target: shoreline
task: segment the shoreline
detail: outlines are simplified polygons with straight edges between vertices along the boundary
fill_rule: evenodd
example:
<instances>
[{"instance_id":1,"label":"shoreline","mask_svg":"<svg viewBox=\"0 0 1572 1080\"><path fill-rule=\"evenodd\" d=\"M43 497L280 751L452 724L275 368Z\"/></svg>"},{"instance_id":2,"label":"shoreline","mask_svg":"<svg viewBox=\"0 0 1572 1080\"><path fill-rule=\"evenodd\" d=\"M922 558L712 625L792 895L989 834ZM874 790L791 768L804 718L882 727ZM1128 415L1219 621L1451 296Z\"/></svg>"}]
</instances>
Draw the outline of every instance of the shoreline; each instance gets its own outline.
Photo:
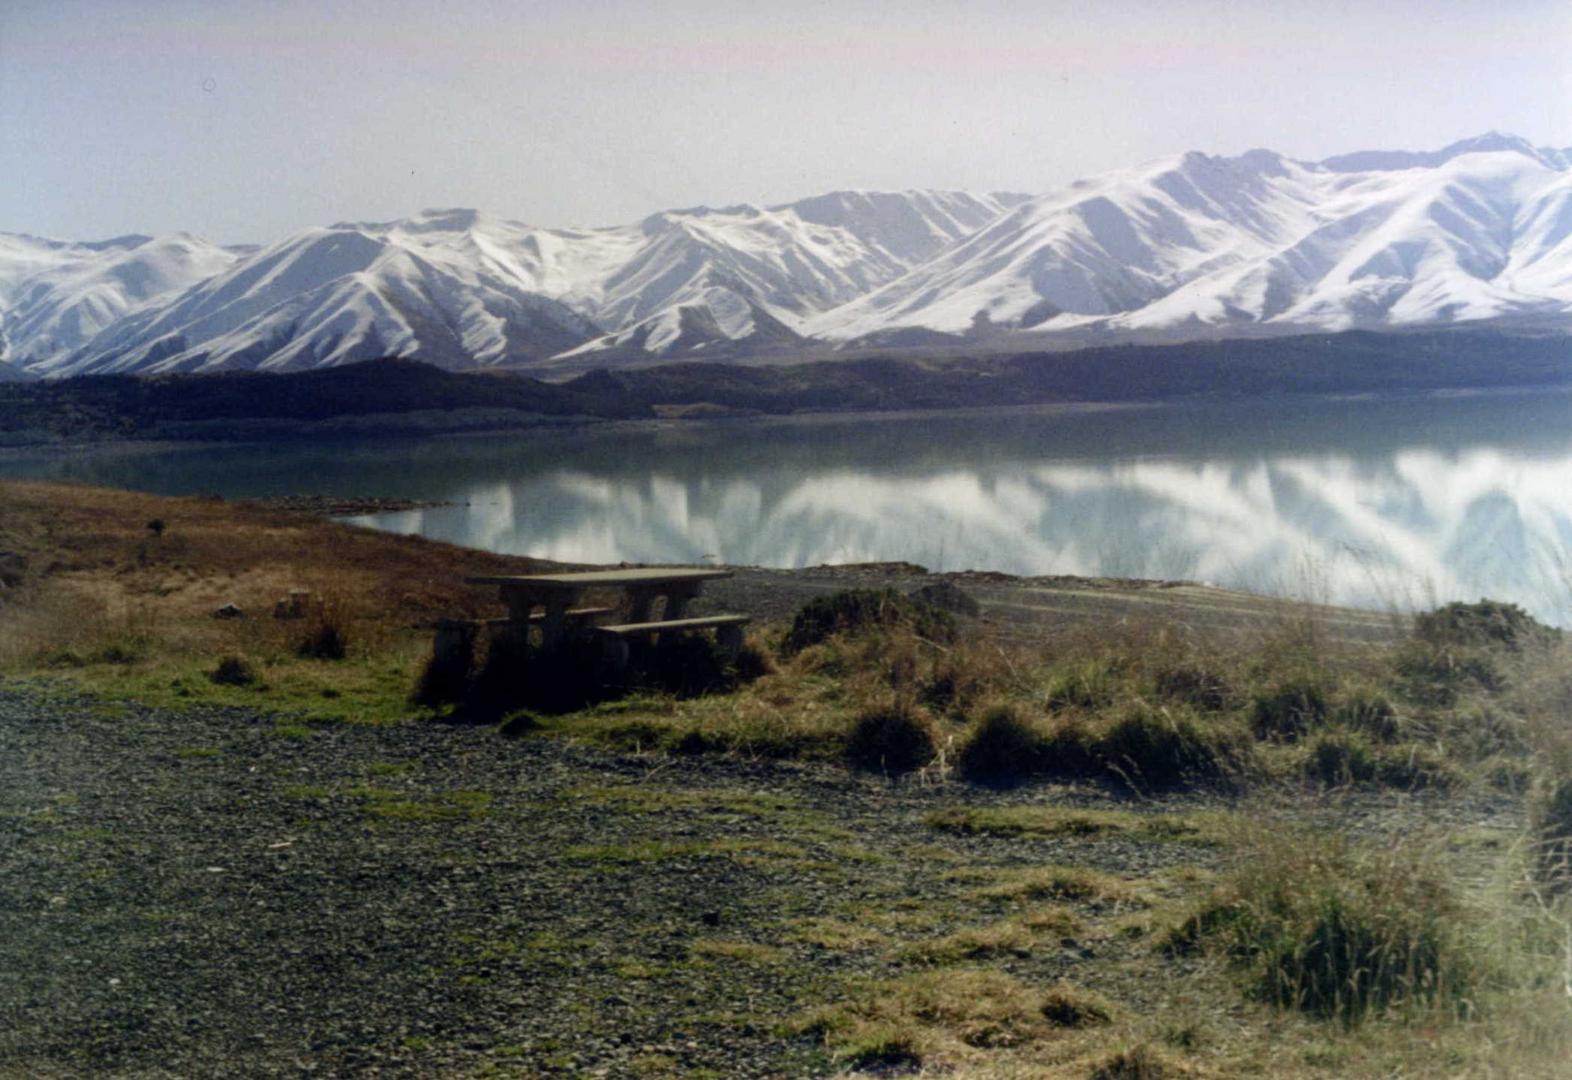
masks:
<instances>
[{"instance_id":1,"label":"shoreline","mask_svg":"<svg viewBox=\"0 0 1572 1080\"><path fill-rule=\"evenodd\" d=\"M1144 399L1031 402L1016 404L966 404L920 408L825 408L776 413L740 409L634 418L568 416L522 413L511 419L484 420L476 424L454 423L477 410L463 409L354 414L314 421L260 418L180 422L201 427L229 424L244 430L240 437L183 437L163 433L152 437L116 436L74 440L17 442L0 441L0 462L54 454L65 456L115 450L154 453L222 447L273 446L315 442L402 442L510 435L524 437L554 434L621 434L709 429L731 426L783 427L844 422L884 422L945 417L1086 415L1107 412L1171 410L1246 403L1347 404L1482 400L1553 394L1572 395L1572 387L1562 382L1517 385L1434 387L1409 389L1330 391L1273 391L1262 393L1213 393Z\"/></svg>"}]
</instances>

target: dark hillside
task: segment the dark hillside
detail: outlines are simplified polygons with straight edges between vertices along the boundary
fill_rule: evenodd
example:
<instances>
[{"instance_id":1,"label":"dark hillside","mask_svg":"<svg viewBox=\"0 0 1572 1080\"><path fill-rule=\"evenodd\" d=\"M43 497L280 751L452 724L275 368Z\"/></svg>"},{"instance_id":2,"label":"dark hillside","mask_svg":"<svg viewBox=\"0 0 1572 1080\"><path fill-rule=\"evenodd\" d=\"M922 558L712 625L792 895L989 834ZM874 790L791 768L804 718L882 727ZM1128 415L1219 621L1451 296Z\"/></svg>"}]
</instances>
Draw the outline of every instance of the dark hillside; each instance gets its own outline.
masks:
<instances>
[{"instance_id":1,"label":"dark hillside","mask_svg":"<svg viewBox=\"0 0 1572 1080\"><path fill-rule=\"evenodd\" d=\"M547 417L644 418L697 405L710 412L788 414L797 412L932 409L1096 401L1109 402L1295 394L1360 394L1572 385L1572 351L1565 336L1519 336L1481 330L1396 334L1362 332L1160 346L1118 346L1067 352L937 358L873 357L782 366L745 366L712 362L593 372L557 385L513 373L452 373L410 360L384 359L307 372L159 376L97 376L55 382L0 383L0 443L113 438L276 438L331 433L333 421L420 413L427 422L388 421L391 430L425 431L516 426ZM475 413L460 424L460 410Z\"/></svg>"}]
</instances>

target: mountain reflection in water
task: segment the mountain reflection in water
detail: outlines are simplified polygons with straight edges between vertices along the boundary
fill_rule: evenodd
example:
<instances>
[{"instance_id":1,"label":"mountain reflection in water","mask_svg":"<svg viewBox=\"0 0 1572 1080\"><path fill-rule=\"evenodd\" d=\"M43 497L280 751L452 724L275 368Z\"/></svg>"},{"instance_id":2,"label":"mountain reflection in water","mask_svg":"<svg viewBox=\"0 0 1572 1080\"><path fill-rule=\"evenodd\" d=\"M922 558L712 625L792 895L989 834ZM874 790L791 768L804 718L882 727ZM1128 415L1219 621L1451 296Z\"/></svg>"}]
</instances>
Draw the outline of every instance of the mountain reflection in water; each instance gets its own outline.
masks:
<instances>
[{"instance_id":1,"label":"mountain reflection in water","mask_svg":"<svg viewBox=\"0 0 1572 1080\"><path fill-rule=\"evenodd\" d=\"M31 471L172 492L214 491L233 496L305 492L454 500L454 505L357 518L362 524L500 551L582 562L715 562L789 567L864 560L909 560L935 569L1187 579L1339 603L1406 608L1487 596L1519 602L1541 617L1572 626L1572 396L1547 393L1392 401L1259 401L1097 410L1032 410L891 418L841 417L795 422L730 422L672 429L540 434L312 447L209 448L199 453L131 455Z\"/></svg>"}]
</instances>

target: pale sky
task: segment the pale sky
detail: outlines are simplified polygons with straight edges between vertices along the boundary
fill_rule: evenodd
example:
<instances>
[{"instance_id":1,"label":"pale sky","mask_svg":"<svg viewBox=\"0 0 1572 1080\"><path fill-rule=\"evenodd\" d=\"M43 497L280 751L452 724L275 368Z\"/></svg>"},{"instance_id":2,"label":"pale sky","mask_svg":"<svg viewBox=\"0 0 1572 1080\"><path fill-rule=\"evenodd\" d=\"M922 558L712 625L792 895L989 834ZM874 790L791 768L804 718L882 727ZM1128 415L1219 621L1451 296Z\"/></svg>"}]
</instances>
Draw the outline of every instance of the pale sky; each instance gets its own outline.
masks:
<instances>
[{"instance_id":1,"label":"pale sky","mask_svg":"<svg viewBox=\"0 0 1572 1080\"><path fill-rule=\"evenodd\" d=\"M1184 150L1231 154L1262 145L1307 160L1360 149L1429 149L1494 128L1546 145L1572 146L1572 4L1565 0L1381 0L1377 2L1173 0L973 0L778 2L679 0L670 3L315 0L311 3L0 0L0 230L74 239L185 230L222 242L268 242L309 224L398 218L428 207L473 207L538 225L619 224L670 207L781 202L843 187L1047 191L1078 177Z\"/></svg>"}]
</instances>

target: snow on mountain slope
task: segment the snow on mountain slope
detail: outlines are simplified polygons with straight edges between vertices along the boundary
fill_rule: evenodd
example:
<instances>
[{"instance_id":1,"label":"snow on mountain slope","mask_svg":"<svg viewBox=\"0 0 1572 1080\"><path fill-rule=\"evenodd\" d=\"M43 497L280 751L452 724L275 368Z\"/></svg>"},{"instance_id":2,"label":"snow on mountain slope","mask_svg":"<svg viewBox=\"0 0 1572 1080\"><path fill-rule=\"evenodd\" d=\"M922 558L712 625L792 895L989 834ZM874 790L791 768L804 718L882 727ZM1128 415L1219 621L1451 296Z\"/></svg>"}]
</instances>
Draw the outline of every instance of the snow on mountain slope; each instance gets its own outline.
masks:
<instances>
[{"instance_id":1,"label":"snow on mountain slope","mask_svg":"<svg viewBox=\"0 0 1572 1080\"><path fill-rule=\"evenodd\" d=\"M182 233L159 238L129 237L90 246L60 245L44 250L37 243L8 245L3 242L32 239L0 236L0 278L14 278L6 292L0 333L3 337L2 357L13 364L24 365L76 349L99 331L132 310L220 273L236 261L239 254ZM5 257L20 248L31 248L36 257L26 260Z\"/></svg>"},{"instance_id":2,"label":"snow on mountain slope","mask_svg":"<svg viewBox=\"0 0 1572 1080\"><path fill-rule=\"evenodd\" d=\"M673 209L631 225L588 229L545 229L468 210L433 210L406 219L311 228L258 251L219 249L187 237L131 237L80 246L0 234L0 351L33 374L308 367L394 353L454 368L497 366L573 369L684 357L738 357L790 352L809 341L872 344L1001 340L1167 340L1524 318L1543 326L1572 325L1572 153L1493 132L1431 152L1366 151L1309 163L1259 149L1231 158L1188 153L1093 177L1043 195L840 191L777 206Z\"/></svg>"},{"instance_id":3,"label":"snow on mountain slope","mask_svg":"<svg viewBox=\"0 0 1572 1080\"><path fill-rule=\"evenodd\" d=\"M700 208L655 214L637 226L643 241L632 257L609 274L563 299L580 303L613 332L584 346L579 353L640 351L668 356L741 341L760 348L793 340L805 319L856 298L892 279L990 221L1025 196L912 191L896 193L842 191L775 207Z\"/></svg>"},{"instance_id":4,"label":"snow on mountain slope","mask_svg":"<svg viewBox=\"0 0 1572 1080\"><path fill-rule=\"evenodd\" d=\"M765 348L795 342L801 321L887 282L1026 197L937 192L876 193L842 192L772 208L695 209L657 214L636 225L598 229L542 229L468 210L435 210L396 222L342 224L303 232L253 254L156 309L135 312L100 331L27 356L34 372L51 375L123 371L212 370L229 367L285 368L331 364L391 353L453 367L525 364L581 348L627 359L728 347Z\"/></svg>"},{"instance_id":5,"label":"snow on mountain slope","mask_svg":"<svg viewBox=\"0 0 1572 1080\"><path fill-rule=\"evenodd\" d=\"M488 366L505 359L540 357L567 349L598 333L600 329L570 309L533 291L531 280L506 258L488 254L471 233L480 224L474 212L439 212L389 226L342 225L306 230L251 256L157 309L141 311L107 328L75 352L32 368L53 375L124 371L178 371L247 368L279 369L326 365L397 354L451 368Z\"/></svg>"},{"instance_id":6,"label":"snow on mountain slope","mask_svg":"<svg viewBox=\"0 0 1572 1080\"><path fill-rule=\"evenodd\" d=\"M1297 162L1259 149L1232 159L1190 154L1096 177L1026 203L969 239L883 288L806 323L805 333L834 340L893 341L916 332L956 335L1019 331L1184 336L1413 325L1526 315L1572 316L1572 180L1555 153L1504 136L1485 136L1430 155L1352 155L1328 165Z\"/></svg>"}]
</instances>

